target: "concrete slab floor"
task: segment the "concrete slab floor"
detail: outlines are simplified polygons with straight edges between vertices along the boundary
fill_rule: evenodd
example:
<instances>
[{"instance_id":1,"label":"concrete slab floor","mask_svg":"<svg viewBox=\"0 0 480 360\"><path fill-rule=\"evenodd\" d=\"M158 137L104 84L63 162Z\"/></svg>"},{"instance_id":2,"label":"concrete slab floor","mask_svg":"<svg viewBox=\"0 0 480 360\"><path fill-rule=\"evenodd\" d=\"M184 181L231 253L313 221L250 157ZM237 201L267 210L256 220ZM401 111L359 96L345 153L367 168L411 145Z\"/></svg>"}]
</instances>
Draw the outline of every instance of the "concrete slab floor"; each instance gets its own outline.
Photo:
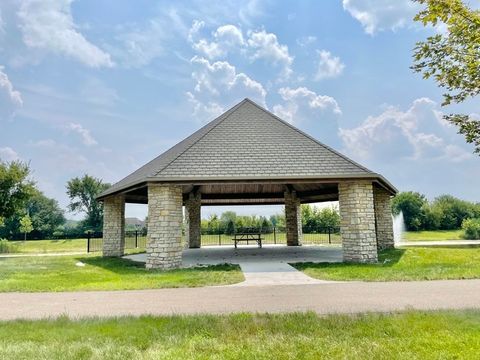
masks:
<instances>
[{"instance_id":1,"label":"concrete slab floor","mask_svg":"<svg viewBox=\"0 0 480 360\"><path fill-rule=\"evenodd\" d=\"M317 280L310 277L292 267L288 263L307 262L342 262L342 252L340 247L312 246L303 246L289 247L282 245L266 245L261 249L253 245L244 245L236 249L232 246L211 246L198 249L188 249L183 251L183 267L222 264L228 263L240 265L246 281L230 286L257 286L280 285L300 285L330 283L330 281ZM124 257L135 261L145 262L147 254L137 254Z\"/></svg>"}]
</instances>

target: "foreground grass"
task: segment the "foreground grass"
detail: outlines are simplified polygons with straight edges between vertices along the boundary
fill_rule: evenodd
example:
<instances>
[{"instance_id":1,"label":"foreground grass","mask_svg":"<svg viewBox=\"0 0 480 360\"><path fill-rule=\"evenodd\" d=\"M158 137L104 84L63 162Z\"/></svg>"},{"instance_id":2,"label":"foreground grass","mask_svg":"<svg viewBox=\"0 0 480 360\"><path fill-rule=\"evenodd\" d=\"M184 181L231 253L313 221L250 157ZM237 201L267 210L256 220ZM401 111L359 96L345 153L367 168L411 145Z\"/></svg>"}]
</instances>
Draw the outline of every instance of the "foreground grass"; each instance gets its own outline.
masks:
<instances>
[{"instance_id":1,"label":"foreground grass","mask_svg":"<svg viewBox=\"0 0 480 360\"><path fill-rule=\"evenodd\" d=\"M445 312L409 312L400 314L380 315L373 314L352 316L340 315L320 317L312 313L301 314L263 315L242 314L226 316L144 317L137 318L127 317L106 320L90 319L73 321L66 318L55 320L0 322L0 358L31 359L229 359L447 359L477 359L480 352L480 311Z\"/></svg>"},{"instance_id":2,"label":"foreground grass","mask_svg":"<svg viewBox=\"0 0 480 360\"><path fill-rule=\"evenodd\" d=\"M463 240L463 230L437 230L435 231L410 231L403 233L402 239L405 241L429 241L452 240Z\"/></svg>"},{"instance_id":3,"label":"foreground grass","mask_svg":"<svg viewBox=\"0 0 480 360\"><path fill-rule=\"evenodd\" d=\"M296 268L317 279L340 280L385 281L435 280L444 279L465 279L480 278L480 248L409 248L405 249L396 249L379 252L379 263L375 264L318 263L305 263L291 264Z\"/></svg>"},{"instance_id":4,"label":"foreground grass","mask_svg":"<svg viewBox=\"0 0 480 360\"><path fill-rule=\"evenodd\" d=\"M243 281L244 277L238 266L234 265L219 265L206 267L165 271L158 271L146 270L143 265L129 260L116 258L105 258L90 256L52 256L44 257L0 258L0 292L24 291L29 292L60 291L93 290L149 289L154 288L193 287L212 285L232 284ZM85 266L76 266L80 262Z\"/></svg>"}]
</instances>

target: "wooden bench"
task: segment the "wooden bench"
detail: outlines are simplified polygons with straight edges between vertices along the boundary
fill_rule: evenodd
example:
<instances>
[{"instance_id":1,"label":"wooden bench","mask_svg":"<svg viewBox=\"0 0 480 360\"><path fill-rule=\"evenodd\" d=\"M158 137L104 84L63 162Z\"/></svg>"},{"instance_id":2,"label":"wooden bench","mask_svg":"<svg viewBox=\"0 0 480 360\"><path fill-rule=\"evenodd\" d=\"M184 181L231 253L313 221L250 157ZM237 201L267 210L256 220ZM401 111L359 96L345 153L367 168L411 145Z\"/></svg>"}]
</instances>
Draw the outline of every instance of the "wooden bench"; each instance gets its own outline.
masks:
<instances>
[{"instance_id":1,"label":"wooden bench","mask_svg":"<svg viewBox=\"0 0 480 360\"><path fill-rule=\"evenodd\" d=\"M237 243L242 241L246 241L248 245L248 241L254 241L258 243L259 248L262 248L262 239L261 234L260 232L256 233L253 233L250 232L246 233L235 233L233 238L232 239L234 242L235 250L237 247Z\"/></svg>"}]
</instances>

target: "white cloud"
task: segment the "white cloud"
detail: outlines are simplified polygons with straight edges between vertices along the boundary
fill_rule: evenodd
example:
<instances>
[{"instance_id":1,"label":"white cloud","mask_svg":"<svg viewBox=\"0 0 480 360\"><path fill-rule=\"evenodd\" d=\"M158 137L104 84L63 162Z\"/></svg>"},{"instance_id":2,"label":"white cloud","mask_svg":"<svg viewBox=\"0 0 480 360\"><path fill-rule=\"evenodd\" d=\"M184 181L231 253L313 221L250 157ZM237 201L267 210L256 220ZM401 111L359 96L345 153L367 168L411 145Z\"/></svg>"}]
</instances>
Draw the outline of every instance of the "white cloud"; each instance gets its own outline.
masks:
<instances>
[{"instance_id":1,"label":"white cloud","mask_svg":"<svg viewBox=\"0 0 480 360\"><path fill-rule=\"evenodd\" d=\"M164 43L167 37L166 31L173 26L164 19L162 18L155 18L148 21L146 25L136 26L136 25L116 37L122 43L121 50L116 49L112 51L118 52L118 56L126 67L141 67L147 65L155 59L165 54Z\"/></svg>"},{"instance_id":2,"label":"white cloud","mask_svg":"<svg viewBox=\"0 0 480 360\"><path fill-rule=\"evenodd\" d=\"M212 34L213 40L209 41L205 39L201 39L193 43L192 47L197 51L211 59L215 59L225 57L229 51L237 50L245 45L242 31L234 25L228 24L218 27L217 30ZM195 20L193 23L188 36L189 40L193 42L197 35L200 29L204 26L203 22Z\"/></svg>"},{"instance_id":3,"label":"white cloud","mask_svg":"<svg viewBox=\"0 0 480 360\"><path fill-rule=\"evenodd\" d=\"M20 159L19 155L13 149L9 147L1 147L0 150L0 161L4 161L8 162L15 161Z\"/></svg>"},{"instance_id":4,"label":"white cloud","mask_svg":"<svg viewBox=\"0 0 480 360\"><path fill-rule=\"evenodd\" d=\"M330 52L325 50L320 50L322 51L318 51L319 58L317 72L315 76L315 80L321 80L327 78L333 78L338 76L342 73L345 66L341 61L339 57L333 56Z\"/></svg>"},{"instance_id":5,"label":"white cloud","mask_svg":"<svg viewBox=\"0 0 480 360\"><path fill-rule=\"evenodd\" d=\"M205 22L197 19L193 20L191 28L189 29L188 36L188 40L191 42L195 42L201 29L205 27Z\"/></svg>"},{"instance_id":6,"label":"white cloud","mask_svg":"<svg viewBox=\"0 0 480 360\"><path fill-rule=\"evenodd\" d=\"M313 36L309 35L311 36L305 36L297 39L296 41L299 46L304 47L309 45L313 43L317 40L317 37Z\"/></svg>"},{"instance_id":7,"label":"white cloud","mask_svg":"<svg viewBox=\"0 0 480 360\"><path fill-rule=\"evenodd\" d=\"M462 140L456 135L454 130L443 124L439 115L438 105L432 100L428 98L419 98L414 101L408 110L403 111L396 107L391 106L378 116L369 116L360 126L350 129L340 129L339 133L345 145L347 152L363 160L377 159L391 162L397 159L442 159L455 162L461 161L471 157L471 154L455 143L456 141L460 144Z\"/></svg>"},{"instance_id":8,"label":"white cloud","mask_svg":"<svg viewBox=\"0 0 480 360\"><path fill-rule=\"evenodd\" d=\"M71 13L71 4L72 0L23 0L17 14L20 22L19 26L23 35L23 41L28 47L42 49L58 54L65 55L77 60L90 67L110 67L114 65L109 54L99 48L87 40L78 30Z\"/></svg>"},{"instance_id":9,"label":"white cloud","mask_svg":"<svg viewBox=\"0 0 480 360\"><path fill-rule=\"evenodd\" d=\"M195 81L194 91L187 93L189 102L194 106L194 114L202 121L209 119L201 116L213 115L217 115L223 111L226 105L230 105L234 102L242 99L248 97L266 107L265 101L266 91L260 83L252 79L243 73L238 73L234 66L225 61L219 61L211 63L207 59L196 56L191 59L194 70L192 73L192 77Z\"/></svg>"},{"instance_id":10,"label":"white cloud","mask_svg":"<svg viewBox=\"0 0 480 360\"><path fill-rule=\"evenodd\" d=\"M273 112L281 118L291 123L297 122L306 116L299 113L304 109L316 111L323 111L328 110L337 115L341 115L341 110L336 100L332 97L324 95L319 95L305 87L299 87L295 89L285 87L278 90L279 94L285 102L285 104L278 104L273 107Z\"/></svg>"},{"instance_id":11,"label":"white cloud","mask_svg":"<svg viewBox=\"0 0 480 360\"><path fill-rule=\"evenodd\" d=\"M410 0L343 0L343 8L353 17L361 23L366 33L372 35L379 31L389 30L394 30L406 26L412 21L413 17L419 10L419 5Z\"/></svg>"},{"instance_id":12,"label":"white cloud","mask_svg":"<svg viewBox=\"0 0 480 360\"><path fill-rule=\"evenodd\" d=\"M4 71L4 67L0 65L0 120L9 118L14 115L16 109L20 108L23 104L23 103L20 91L15 90L12 84L7 75Z\"/></svg>"},{"instance_id":13,"label":"white cloud","mask_svg":"<svg viewBox=\"0 0 480 360\"><path fill-rule=\"evenodd\" d=\"M98 143L97 142L90 133L91 132L87 129L86 129L81 125L77 123L69 123L65 126L67 130L78 134L80 137L84 145L89 146L95 145Z\"/></svg>"},{"instance_id":14,"label":"white cloud","mask_svg":"<svg viewBox=\"0 0 480 360\"><path fill-rule=\"evenodd\" d=\"M264 30L259 31L250 31L247 43L253 51L252 60L262 59L272 64L282 66L282 74L286 79L291 75L292 71L291 67L293 63L294 57L289 54L288 46L279 43L276 35L272 33L268 33Z\"/></svg>"}]
</instances>

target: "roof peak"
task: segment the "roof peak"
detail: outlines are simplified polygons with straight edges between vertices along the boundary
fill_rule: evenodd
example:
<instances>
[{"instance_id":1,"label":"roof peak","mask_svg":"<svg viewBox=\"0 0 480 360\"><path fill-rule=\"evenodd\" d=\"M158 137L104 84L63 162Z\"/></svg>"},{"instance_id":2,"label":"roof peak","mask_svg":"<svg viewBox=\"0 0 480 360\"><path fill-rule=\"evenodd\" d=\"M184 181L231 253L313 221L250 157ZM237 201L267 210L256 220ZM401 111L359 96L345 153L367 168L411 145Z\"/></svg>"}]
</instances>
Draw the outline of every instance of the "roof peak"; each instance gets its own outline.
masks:
<instances>
[{"instance_id":1,"label":"roof peak","mask_svg":"<svg viewBox=\"0 0 480 360\"><path fill-rule=\"evenodd\" d=\"M293 179L322 178L364 176L378 177L378 175L300 130L249 98L244 99L165 152L114 185L99 197L103 197L146 182L155 181L209 181L218 179L230 181L261 178L268 179Z\"/></svg>"}]
</instances>

